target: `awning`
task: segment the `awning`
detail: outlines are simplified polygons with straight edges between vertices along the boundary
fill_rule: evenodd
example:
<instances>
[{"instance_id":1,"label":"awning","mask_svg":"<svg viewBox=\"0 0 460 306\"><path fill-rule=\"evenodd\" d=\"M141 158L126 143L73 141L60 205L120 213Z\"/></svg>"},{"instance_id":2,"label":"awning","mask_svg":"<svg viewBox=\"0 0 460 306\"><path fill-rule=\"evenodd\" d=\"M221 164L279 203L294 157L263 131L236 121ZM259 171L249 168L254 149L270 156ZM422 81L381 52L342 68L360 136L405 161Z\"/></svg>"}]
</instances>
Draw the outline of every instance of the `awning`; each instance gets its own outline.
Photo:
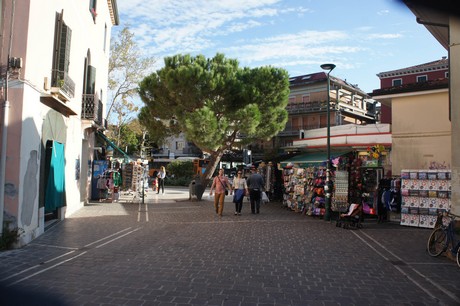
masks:
<instances>
[{"instance_id":1,"label":"awning","mask_svg":"<svg viewBox=\"0 0 460 306\"><path fill-rule=\"evenodd\" d=\"M126 161L127 160L131 160L131 158L121 149L117 146L109 139L102 133L98 131L97 130L97 134L107 143L113 148L123 155Z\"/></svg>"},{"instance_id":2,"label":"awning","mask_svg":"<svg viewBox=\"0 0 460 306\"><path fill-rule=\"evenodd\" d=\"M287 160L281 162L281 166L284 167L288 165L289 164L291 164L297 167L302 167L315 166L323 164L326 165L327 155L327 153L322 152L320 153L310 153L299 155L298 155ZM330 155L331 159L350 153L350 151L345 151L347 152L335 152Z\"/></svg>"}]
</instances>

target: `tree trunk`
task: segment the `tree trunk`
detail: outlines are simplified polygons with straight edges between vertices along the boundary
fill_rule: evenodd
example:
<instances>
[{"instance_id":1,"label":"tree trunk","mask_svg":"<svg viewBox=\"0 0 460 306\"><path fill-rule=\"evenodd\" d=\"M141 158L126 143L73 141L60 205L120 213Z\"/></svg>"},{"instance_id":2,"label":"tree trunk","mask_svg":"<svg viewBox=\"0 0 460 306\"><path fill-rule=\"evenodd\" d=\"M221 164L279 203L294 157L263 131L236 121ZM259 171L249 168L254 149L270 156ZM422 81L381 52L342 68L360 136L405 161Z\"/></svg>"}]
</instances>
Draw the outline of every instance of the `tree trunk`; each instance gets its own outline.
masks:
<instances>
[{"instance_id":1,"label":"tree trunk","mask_svg":"<svg viewBox=\"0 0 460 306\"><path fill-rule=\"evenodd\" d=\"M207 186L211 179L223 155L223 151L216 151L218 152L213 152L210 157L210 161L204 173L200 177L201 183L203 186Z\"/></svg>"}]
</instances>

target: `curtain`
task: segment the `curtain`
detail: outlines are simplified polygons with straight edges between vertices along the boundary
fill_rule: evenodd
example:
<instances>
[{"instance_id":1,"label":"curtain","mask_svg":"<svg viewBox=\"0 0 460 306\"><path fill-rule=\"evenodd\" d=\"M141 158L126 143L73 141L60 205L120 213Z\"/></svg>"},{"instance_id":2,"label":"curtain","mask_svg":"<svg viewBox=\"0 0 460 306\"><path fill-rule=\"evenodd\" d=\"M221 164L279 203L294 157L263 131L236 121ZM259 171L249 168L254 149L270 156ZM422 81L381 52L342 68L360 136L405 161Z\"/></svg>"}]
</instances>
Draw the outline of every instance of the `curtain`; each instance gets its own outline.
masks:
<instances>
[{"instance_id":1,"label":"curtain","mask_svg":"<svg viewBox=\"0 0 460 306\"><path fill-rule=\"evenodd\" d=\"M56 208L60 207L65 206L65 165L64 144L53 141L52 153L51 154L50 169L47 184L45 196L45 213L53 212Z\"/></svg>"}]
</instances>

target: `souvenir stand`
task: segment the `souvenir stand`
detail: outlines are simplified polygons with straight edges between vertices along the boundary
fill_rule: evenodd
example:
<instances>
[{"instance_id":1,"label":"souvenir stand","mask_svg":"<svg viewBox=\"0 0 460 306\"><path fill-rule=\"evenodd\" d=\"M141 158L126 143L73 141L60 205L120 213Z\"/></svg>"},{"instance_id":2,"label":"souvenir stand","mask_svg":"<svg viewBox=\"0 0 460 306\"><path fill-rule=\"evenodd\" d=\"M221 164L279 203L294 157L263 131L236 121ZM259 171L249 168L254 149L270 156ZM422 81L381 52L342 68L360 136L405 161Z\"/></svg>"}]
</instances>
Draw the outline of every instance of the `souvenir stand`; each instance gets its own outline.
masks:
<instances>
[{"instance_id":1,"label":"souvenir stand","mask_svg":"<svg viewBox=\"0 0 460 306\"><path fill-rule=\"evenodd\" d=\"M286 166L283 171L283 177L285 190L283 200L284 206L297 212L304 213L311 216L323 216L325 213L325 192L324 188L326 181L326 161L320 162L318 157L315 162L294 164ZM331 210L337 212L344 212L348 207L349 203L348 199L349 185L348 175L350 158L348 154L336 154L340 157L332 158L331 178L333 182L333 195L331 205Z\"/></svg>"},{"instance_id":2,"label":"souvenir stand","mask_svg":"<svg viewBox=\"0 0 460 306\"><path fill-rule=\"evenodd\" d=\"M142 179L144 171L144 167L136 163L130 163L125 165L122 169L122 176L123 188L129 195L133 195L133 199L136 199L142 192Z\"/></svg>"},{"instance_id":3,"label":"souvenir stand","mask_svg":"<svg viewBox=\"0 0 460 306\"><path fill-rule=\"evenodd\" d=\"M379 213L386 216L387 210L378 207L383 194L387 191L386 187L379 189L379 184L384 178L387 154L384 147L380 145L376 145L365 151L356 151L334 155L331 161L332 165L331 178L333 183L331 207L331 211L337 215L348 210L350 203L363 204L363 211L366 216L376 218ZM323 216L325 212L325 196L324 187L326 179L325 161L310 164L294 163L286 165L283 169L283 179L284 185L283 204L286 208L313 216ZM398 201L399 187L398 180L390 178L386 181L391 185L388 189L391 193L385 193L385 197L391 202L385 203L392 212ZM388 194L392 196L387 198Z\"/></svg>"},{"instance_id":4,"label":"souvenir stand","mask_svg":"<svg viewBox=\"0 0 460 306\"><path fill-rule=\"evenodd\" d=\"M451 170L445 169L437 170L401 170L401 192L402 196L401 219L400 224L408 226L430 228L434 228L438 212L443 211L449 211L451 208Z\"/></svg>"},{"instance_id":5,"label":"souvenir stand","mask_svg":"<svg viewBox=\"0 0 460 306\"><path fill-rule=\"evenodd\" d=\"M322 216L325 212L324 206L325 202L325 195L324 188L326 177L326 170L324 166L309 166L305 168L290 166L286 166L283 170L284 190L283 205L287 208L300 213L305 213L308 215Z\"/></svg>"}]
</instances>

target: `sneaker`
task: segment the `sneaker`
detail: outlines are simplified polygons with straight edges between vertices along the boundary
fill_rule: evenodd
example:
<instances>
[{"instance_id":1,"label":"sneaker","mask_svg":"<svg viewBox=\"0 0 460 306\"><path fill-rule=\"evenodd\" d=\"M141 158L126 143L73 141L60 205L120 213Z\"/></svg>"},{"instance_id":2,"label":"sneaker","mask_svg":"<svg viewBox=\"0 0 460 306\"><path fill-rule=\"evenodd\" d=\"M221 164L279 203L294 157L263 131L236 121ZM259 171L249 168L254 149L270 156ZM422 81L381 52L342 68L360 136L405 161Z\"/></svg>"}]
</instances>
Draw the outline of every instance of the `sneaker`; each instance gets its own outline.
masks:
<instances>
[{"instance_id":1,"label":"sneaker","mask_svg":"<svg viewBox=\"0 0 460 306\"><path fill-rule=\"evenodd\" d=\"M238 212L235 212L234 215L238 215Z\"/></svg>"},{"instance_id":2,"label":"sneaker","mask_svg":"<svg viewBox=\"0 0 460 306\"><path fill-rule=\"evenodd\" d=\"M239 211L238 215L241 216L241 213Z\"/></svg>"}]
</instances>

